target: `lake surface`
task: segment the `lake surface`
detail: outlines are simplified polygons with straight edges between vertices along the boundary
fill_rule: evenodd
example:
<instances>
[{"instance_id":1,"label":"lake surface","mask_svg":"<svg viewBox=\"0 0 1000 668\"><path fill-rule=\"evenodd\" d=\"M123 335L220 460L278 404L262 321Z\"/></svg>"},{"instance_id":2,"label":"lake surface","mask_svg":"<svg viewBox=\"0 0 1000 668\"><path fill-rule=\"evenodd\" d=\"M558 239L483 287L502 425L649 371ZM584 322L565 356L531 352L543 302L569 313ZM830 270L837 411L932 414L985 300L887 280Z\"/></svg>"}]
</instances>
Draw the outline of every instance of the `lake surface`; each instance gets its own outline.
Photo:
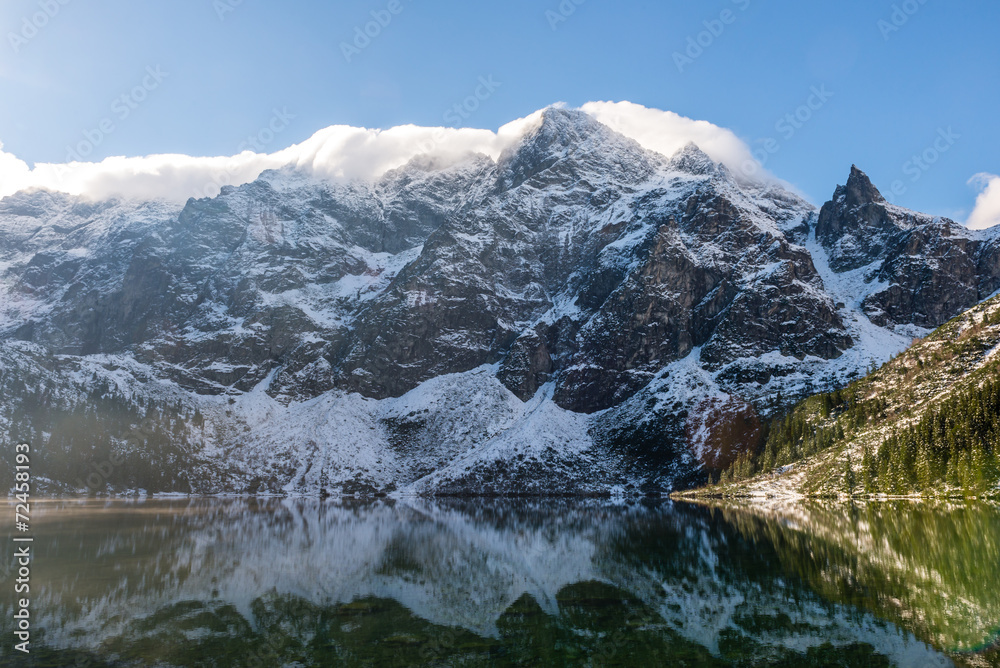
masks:
<instances>
[{"instance_id":1,"label":"lake surface","mask_svg":"<svg viewBox=\"0 0 1000 668\"><path fill-rule=\"evenodd\" d=\"M2 665L137 666L903 666L1000 665L1000 510L985 505L935 506L899 503L852 506L829 503L712 508L664 501L615 504L598 500L504 501L392 501L353 503L327 501L186 499L166 501L52 501L32 506L34 557L31 576L32 654L27 658L12 651L14 577L4 568L0 612ZM12 563L13 546L7 537L4 564Z\"/></svg>"}]
</instances>

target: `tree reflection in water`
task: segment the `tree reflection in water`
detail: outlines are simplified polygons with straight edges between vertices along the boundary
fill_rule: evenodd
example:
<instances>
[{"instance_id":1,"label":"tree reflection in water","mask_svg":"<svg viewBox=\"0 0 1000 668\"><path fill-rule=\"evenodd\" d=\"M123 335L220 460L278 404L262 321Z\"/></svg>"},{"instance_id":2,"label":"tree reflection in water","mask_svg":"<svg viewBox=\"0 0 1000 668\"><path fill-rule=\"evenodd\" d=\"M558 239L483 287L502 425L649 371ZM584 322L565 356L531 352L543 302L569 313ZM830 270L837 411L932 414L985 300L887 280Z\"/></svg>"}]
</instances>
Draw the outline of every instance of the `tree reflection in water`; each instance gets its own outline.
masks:
<instances>
[{"instance_id":1,"label":"tree reflection in water","mask_svg":"<svg viewBox=\"0 0 1000 668\"><path fill-rule=\"evenodd\" d=\"M133 502L51 501L37 509L32 588L34 647L30 662L8 655L11 665L277 666L282 664L364 666L661 666L921 666L974 665L996 660L983 646L995 633L1000 595L990 584L997 570L1000 517L989 507L934 508L902 505L709 508L660 502L614 504L595 500L506 501L502 500L338 502L305 500L201 500ZM0 631L9 634L12 600L0 602Z\"/></svg>"}]
</instances>

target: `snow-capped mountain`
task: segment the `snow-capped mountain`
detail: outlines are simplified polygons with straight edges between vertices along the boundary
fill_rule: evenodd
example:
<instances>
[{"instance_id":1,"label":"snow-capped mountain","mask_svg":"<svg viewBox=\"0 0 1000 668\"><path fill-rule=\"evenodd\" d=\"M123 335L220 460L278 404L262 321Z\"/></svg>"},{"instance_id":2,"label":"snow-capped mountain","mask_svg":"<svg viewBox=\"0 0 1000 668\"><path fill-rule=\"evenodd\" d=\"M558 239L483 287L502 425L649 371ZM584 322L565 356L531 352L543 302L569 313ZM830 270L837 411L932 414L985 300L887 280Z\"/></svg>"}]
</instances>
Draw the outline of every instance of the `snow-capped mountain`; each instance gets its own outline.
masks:
<instances>
[{"instance_id":1,"label":"snow-capped mountain","mask_svg":"<svg viewBox=\"0 0 1000 668\"><path fill-rule=\"evenodd\" d=\"M839 384L904 349L913 339L1000 288L1000 252L995 236L891 206L857 168L821 212L781 186L744 182L692 144L669 158L650 151L578 111L554 109L497 159L475 154L446 164L420 157L372 182L331 183L288 168L180 207L156 202L100 202L35 190L0 200L0 429L36 445L38 473L78 488L323 493L587 493L665 491L701 480L753 443L762 419L798 397Z\"/></svg>"}]
</instances>

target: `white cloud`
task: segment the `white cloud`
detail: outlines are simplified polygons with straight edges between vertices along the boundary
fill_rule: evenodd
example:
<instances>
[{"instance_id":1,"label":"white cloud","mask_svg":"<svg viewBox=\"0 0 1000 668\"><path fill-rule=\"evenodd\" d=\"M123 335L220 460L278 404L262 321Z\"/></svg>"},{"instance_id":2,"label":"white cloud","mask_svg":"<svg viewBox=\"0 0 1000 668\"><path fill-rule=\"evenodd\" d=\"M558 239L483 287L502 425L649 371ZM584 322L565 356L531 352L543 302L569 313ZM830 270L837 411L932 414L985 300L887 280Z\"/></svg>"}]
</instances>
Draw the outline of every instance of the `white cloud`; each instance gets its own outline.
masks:
<instances>
[{"instance_id":1,"label":"white cloud","mask_svg":"<svg viewBox=\"0 0 1000 668\"><path fill-rule=\"evenodd\" d=\"M214 196L222 185L238 185L252 181L264 171L292 164L324 178L343 180L372 180L422 154L431 154L444 163L476 151L494 158L541 121L541 111L492 131L488 130L400 126L385 130L335 126L321 130L302 143L269 154L246 151L232 157L196 157L168 154L139 157L111 157L96 163L38 164L32 167L0 147L0 198L28 188L44 188L99 199L117 196L144 199L164 199L181 202L190 197ZM693 140L711 157L730 166L734 172L746 173L745 164L754 161L747 146L730 131L704 121L688 119L672 112L650 109L633 103L592 102L581 108L613 129L632 138L645 147L669 156Z\"/></svg>"},{"instance_id":2,"label":"white cloud","mask_svg":"<svg viewBox=\"0 0 1000 668\"><path fill-rule=\"evenodd\" d=\"M32 176L27 164L10 154L3 151L3 143L0 141L0 196L4 196L30 186Z\"/></svg>"},{"instance_id":3,"label":"white cloud","mask_svg":"<svg viewBox=\"0 0 1000 668\"><path fill-rule=\"evenodd\" d=\"M513 143L541 121L542 111L505 125L495 132L491 130L419 127L411 125L399 126L386 130L373 130L343 126L335 126L322 130L305 142L268 156L282 164L291 164L330 179L365 180L376 179L389 170L402 166L418 155L430 154L445 162L457 159L471 152L482 153L496 159L504 149Z\"/></svg>"},{"instance_id":4,"label":"white cloud","mask_svg":"<svg viewBox=\"0 0 1000 668\"><path fill-rule=\"evenodd\" d=\"M338 125L323 129L304 142L270 154L247 151L228 157L196 157L168 154L139 157L110 157L98 163L74 162L63 164L40 163L33 168L0 148L0 197L31 188L42 188L100 199L117 196L145 199L164 199L182 202L191 197L215 196L222 185L239 185L254 180L265 170L292 165L311 171L320 177L343 180L370 180L405 164L417 155L432 154L441 161L453 160L472 152L481 152L494 158L541 120L541 111L506 125L496 132L487 130L401 126L382 131Z\"/></svg>"},{"instance_id":5,"label":"white cloud","mask_svg":"<svg viewBox=\"0 0 1000 668\"><path fill-rule=\"evenodd\" d=\"M635 140L648 149L670 156L690 142L694 142L716 162L722 162L735 174L755 175L768 180L772 178L754 158L750 149L734 132L706 121L694 120L672 112L649 108L630 102L591 102L584 105L581 109L612 129Z\"/></svg>"},{"instance_id":6,"label":"white cloud","mask_svg":"<svg viewBox=\"0 0 1000 668\"><path fill-rule=\"evenodd\" d=\"M981 191L977 198L976 205L967 222L968 227L975 229L984 229L1000 224L1000 176L986 173L980 173L970 179L969 184L978 187Z\"/></svg>"}]
</instances>

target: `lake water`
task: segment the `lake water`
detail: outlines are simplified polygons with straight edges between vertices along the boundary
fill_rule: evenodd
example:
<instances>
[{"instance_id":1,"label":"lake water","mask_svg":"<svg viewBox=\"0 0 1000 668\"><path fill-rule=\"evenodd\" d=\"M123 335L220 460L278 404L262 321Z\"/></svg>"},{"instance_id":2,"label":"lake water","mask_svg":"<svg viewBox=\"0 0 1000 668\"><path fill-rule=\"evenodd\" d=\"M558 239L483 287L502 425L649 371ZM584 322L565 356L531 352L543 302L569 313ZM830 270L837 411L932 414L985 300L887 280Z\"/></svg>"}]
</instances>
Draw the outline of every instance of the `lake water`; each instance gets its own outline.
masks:
<instances>
[{"instance_id":1,"label":"lake water","mask_svg":"<svg viewBox=\"0 0 1000 668\"><path fill-rule=\"evenodd\" d=\"M503 501L391 501L352 503L327 501L186 499L166 501L52 501L32 506L34 558L31 568L32 655L12 652L14 576L4 568L0 609L3 665L124 666L903 666L1000 665L996 646L1000 617L1000 510L991 506L932 506L904 503L851 506L823 503L713 508L664 501L615 504L597 500ZM4 565L13 562L13 546L7 538Z\"/></svg>"}]
</instances>

